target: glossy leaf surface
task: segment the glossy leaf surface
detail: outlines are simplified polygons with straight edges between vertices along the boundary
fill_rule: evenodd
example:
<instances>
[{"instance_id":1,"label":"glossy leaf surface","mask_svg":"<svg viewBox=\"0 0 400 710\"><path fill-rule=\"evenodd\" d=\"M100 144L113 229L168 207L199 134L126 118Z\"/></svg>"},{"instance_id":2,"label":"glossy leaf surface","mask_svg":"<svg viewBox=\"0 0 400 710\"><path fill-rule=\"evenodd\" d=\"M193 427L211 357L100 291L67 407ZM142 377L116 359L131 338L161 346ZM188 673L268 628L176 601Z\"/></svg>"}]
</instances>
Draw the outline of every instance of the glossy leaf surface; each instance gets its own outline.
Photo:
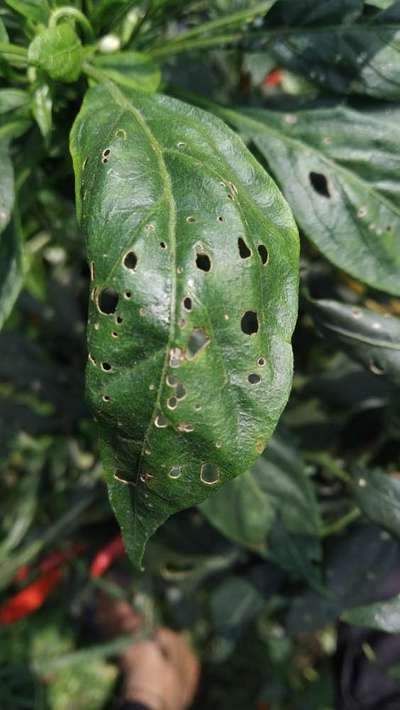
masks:
<instances>
[{"instance_id":1,"label":"glossy leaf surface","mask_svg":"<svg viewBox=\"0 0 400 710\"><path fill-rule=\"evenodd\" d=\"M369 605L364 605L347 610L341 616L342 620L357 626L370 628L390 633L400 633L400 595L385 601L376 603Z\"/></svg>"},{"instance_id":2,"label":"glossy leaf surface","mask_svg":"<svg viewBox=\"0 0 400 710\"><path fill-rule=\"evenodd\" d=\"M400 112L398 108L380 107L366 111L357 111L344 105L334 105L329 107L308 109L287 113L258 109L235 111L220 109L217 113L239 128L245 137L254 143L279 181L298 222L307 236L330 261L359 280L379 289L396 295L400 295L400 251L398 247L398 236L400 232L400 191L397 177L400 166L400 156L397 147L400 140Z\"/></svg>"},{"instance_id":3,"label":"glossy leaf surface","mask_svg":"<svg viewBox=\"0 0 400 710\"><path fill-rule=\"evenodd\" d=\"M80 40L72 26L67 23L62 23L55 27L46 29L35 37L29 47L28 56L29 62L33 65L46 72L52 79L65 82L73 82L77 80L80 74L82 61L82 46Z\"/></svg>"},{"instance_id":4,"label":"glossy leaf surface","mask_svg":"<svg viewBox=\"0 0 400 710\"><path fill-rule=\"evenodd\" d=\"M276 434L270 442L262 457L258 459L250 471L228 483L202 504L200 508L210 522L229 538L264 555L268 552L269 542L268 535L276 518L280 517L283 525L288 532L300 535L318 535L320 527L319 511L312 483L305 473L299 452L283 437Z\"/></svg>"},{"instance_id":5,"label":"glossy leaf surface","mask_svg":"<svg viewBox=\"0 0 400 710\"><path fill-rule=\"evenodd\" d=\"M377 471L370 471L360 473L355 480L354 493L357 503L365 514L369 519L385 528L394 535L400 538L400 482L396 477Z\"/></svg>"},{"instance_id":6,"label":"glossy leaf surface","mask_svg":"<svg viewBox=\"0 0 400 710\"><path fill-rule=\"evenodd\" d=\"M269 23L265 33L265 44L278 62L317 84L340 94L363 94L387 100L398 100L400 96L400 83L398 75L400 24L400 3L393 3L386 9L373 15L363 12L363 0L337 0L326 2L315 0L285 0L278 3L269 16Z\"/></svg>"},{"instance_id":7,"label":"glossy leaf surface","mask_svg":"<svg viewBox=\"0 0 400 710\"><path fill-rule=\"evenodd\" d=\"M154 93L159 87L161 80L161 74L158 66L142 53L130 51L128 52L118 52L110 54L96 55L90 60L95 68L101 72L105 79L109 79L122 86L143 91L147 93Z\"/></svg>"},{"instance_id":8,"label":"glossy leaf surface","mask_svg":"<svg viewBox=\"0 0 400 710\"><path fill-rule=\"evenodd\" d=\"M400 382L400 319L389 314L381 315L365 308L351 306L334 300L308 300L308 307L320 332L326 337L340 346L354 359L360 362L374 374L378 376L385 376L398 386Z\"/></svg>"},{"instance_id":9,"label":"glossy leaf surface","mask_svg":"<svg viewBox=\"0 0 400 710\"><path fill-rule=\"evenodd\" d=\"M81 225L86 236L92 278L88 333L87 396L97 419L111 499L132 558L140 562L146 540L171 513L205 499L211 490L248 469L265 447L287 399L292 375L291 337L297 310L298 252L297 232L289 209L274 184L241 142L221 121L200 110L164 96L150 97L110 85L93 88L88 94L73 129L71 145L74 162Z\"/></svg>"}]
</instances>

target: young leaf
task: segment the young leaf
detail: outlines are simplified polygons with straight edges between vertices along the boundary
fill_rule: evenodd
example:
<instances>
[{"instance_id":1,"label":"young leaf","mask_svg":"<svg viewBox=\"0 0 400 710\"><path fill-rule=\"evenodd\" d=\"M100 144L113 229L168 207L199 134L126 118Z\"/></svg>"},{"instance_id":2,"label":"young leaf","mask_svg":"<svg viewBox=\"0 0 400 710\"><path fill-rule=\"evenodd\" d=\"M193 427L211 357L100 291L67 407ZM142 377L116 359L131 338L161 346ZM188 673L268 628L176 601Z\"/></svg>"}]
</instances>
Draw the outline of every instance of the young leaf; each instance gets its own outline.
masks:
<instances>
[{"instance_id":1,"label":"young leaf","mask_svg":"<svg viewBox=\"0 0 400 710\"><path fill-rule=\"evenodd\" d=\"M346 622L361 627L365 627L389 633L400 633L400 595L386 601L373 603L375 604L358 606L345 611L341 614L341 619Z\"/></svg>"},{"instance_id":2,"label":"young leaf","mask_svg":"<svg viewBox=\"0 0 400 710\"><path fill-rule=\"evenodd\" d=\"M109 79L122 86L143 91L147 93L154 93L159 87L161 80L160 68L143 53L127 51L110 54L96 55L91 59L91 63L95 68L101 72L105 79Z\"/></svg>"},{"instance_id":3,"label":"young leaf","mask_svg":"<svg viewBox=\"0 0 400 710\"><path fill-rule=\"evenodd\" d=\"M400 163L397 147L400 140L400 112L398 108L379 107L359 112L342 104L329 107L306 109L288 113L259 109L240 110L216 109L217 113L237 127L247 139L251 140L265 158L281 186L301 227L309 238L329 260L358 279L376 288L396 295L400 295L400 251L397 244L397 236L400 232L400 184L397 179Z\"/></svg>"},{"instance_id":4,"label":"young leaf","mask_svg":"<svg viewBox=\"0 0 400 710\"><path fill-rule=\"evenodd\" d=\"M25 17L26 19L35 23L39 23L46 24L48 19L49 11L49 6L47 0L5 0L7 5L18 13Z\"/></svg>"},{"instance_id":5,"label":"young leaf","mask_svg":"<svg viewBox=\"0 0 400 710\"><path fill-rule=\"evenodd\" d=\"M250 471L230 482L203 503L200 508L210 522L226 536L266 556L269 543L268 534L276 517L280 516L284 526L289 533L306 536L319 534L320 524L319 510L312 483L306 475L299 453L285 438L275 434L262 457L259 458Z\"/></svg>"},{"instance_id":6,"label":"young leaf","mask_svg":"<svg viewBox=\"0 0 400 710\"><path fill-rule=\"evenodd\" d=\"M81 73L82 57L82 46L80 40L72 26L68 23L64 22L55 27L49 28L43 31L34 38L29 47L28 54L29 63L37 67L47 73L52 79L68 83L76 81Z\"/></svg>"},{"instance_id":7,"label":"young leaf","mask_svg":"<svg viewBox=\"0 0 400 710\"><path fill-rule=\"evenodd\" d=\"M0 141L0 162L1 166L0 181L0 235L9 222L14 202L14 175L13 166L9 154L9 149L7 141ZM0 245L2 237L0 236Z\"/></svg>"},{"instance_id":8,"label":"young leaf","mask_svg":"<svg viewBox=\"0 0 400 710\"><path fill-rule=\"evenodd\" d=\"M389 314L381 315L364 308L352 306L331 300L322 300L307 299L307 307L313 317L319 331L330 340L342 348L354 359L360 362L374 374L380 376L384 375L396 385L400 386L400 319Z\"/></svg>"},{"instance_id":9,"label":"young leaf","mask_svg":"<svg viewBox=\"0 0 400 710\"><path fill-rule=\"evenodd\" d=\"M71 146L76 176L78 213L86 239L92 277L88 332L87 396L97 421L111 499L132 558L140 563L146 540L170 514L205 499L212 490L249 468L266 445L288 397L292 373L291 335L296 318L298 271L298 237L291 213L275 185L235 134L216 117L165 96L148 96L109 85L91 89L72 129Z\"/></svg>"},{"instance_id":10,"label":"young leaf","mask_svg":"<svg viewBox=\"0 0 400 710\"><path fill-rule=\"evenodd\" d=\"M14 219L8 226L1 238L0 243L0 329L2 328L12 309L22 287L23 281L23 261L22 238L20 227Z\"/></svg>"}]
</instances>

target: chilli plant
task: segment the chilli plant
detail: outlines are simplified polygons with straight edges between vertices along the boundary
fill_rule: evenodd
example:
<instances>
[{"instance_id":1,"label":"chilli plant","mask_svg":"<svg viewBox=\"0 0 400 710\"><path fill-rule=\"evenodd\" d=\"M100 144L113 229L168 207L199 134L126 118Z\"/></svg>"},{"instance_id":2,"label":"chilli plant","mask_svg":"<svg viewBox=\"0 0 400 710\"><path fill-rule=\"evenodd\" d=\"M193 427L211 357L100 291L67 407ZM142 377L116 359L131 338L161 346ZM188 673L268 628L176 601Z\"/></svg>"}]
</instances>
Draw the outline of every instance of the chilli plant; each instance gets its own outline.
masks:
<instances>
[{"instance_id":1,"label":"chilli plant","mask_svg":"<svg viewBox=\"0 0 400 710\"><path fill-rule=\"evenodd\" d=\"M46 567L41 554L57 548L76 609L87 599L86 553L113 526L101 482L104 478L127 553L137 569L142 598L151 599L156 613L193 632L199 651L220 664L238 654L237 639L258 638L252 645L252 697L269 701L274 708L326 707L330 703L329 675L315 670L334 649L334 620L400 633L398 587L389 578L400 557L399 413L397 396L400 379L400 55L400 2L388 0L77 0L67 5L57 0L4 0L0 8L0 439L2 482L1 588L24 587L26 576ZM209 707L222 707L223 672L217 681L210 670ZM264 687L259 657L268 659L275 679ZM309 632L314 642L300 652L296 642L298 632ZM0 622L14 622L5 594ZM249 707L237 688L238 707ZM46 592L60 581L56 574Z\"/></svg>"}]
</instances>

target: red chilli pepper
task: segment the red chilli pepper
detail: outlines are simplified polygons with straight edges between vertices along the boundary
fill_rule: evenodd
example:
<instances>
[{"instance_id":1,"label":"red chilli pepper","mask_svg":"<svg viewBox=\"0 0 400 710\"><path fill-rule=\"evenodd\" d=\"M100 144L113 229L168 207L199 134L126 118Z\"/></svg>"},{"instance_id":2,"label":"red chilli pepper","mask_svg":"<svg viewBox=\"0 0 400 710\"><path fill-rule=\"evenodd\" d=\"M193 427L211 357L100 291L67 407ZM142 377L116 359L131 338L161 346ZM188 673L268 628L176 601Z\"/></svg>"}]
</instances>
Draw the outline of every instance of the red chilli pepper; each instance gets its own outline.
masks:
<instances>
[{"instance_id":1,"label":"red chilli pepper","mask_svg":"<svg viewBox=\"0 0 400 710\"><path fill-rule=\"evenodd\" d=\"M0 624L6 625L11 624L25 617L40 608L50 593L58 583L62 576L62 571L57 567L51 569L44 573L36 580L0 606Z\"/></svg>"},{"instance_id":2,"label":"red chilli pepper","mask_svg":"<svg viewBox=\"0 0 400 710\"><path fill-rule=\"evenodd\" d=\"M125 550L122 537L118 535L98 552L94 558L90 567L90 577L95 578L102 576L115 560L125 554Z\"/></svg>"},{"instance_id":3,"label":"red chilli pepper","mask_svg":"<svg viewBox=\"0 0 400 710\"><path fill-rule=\"evenodd\" d=\"M281 83L283 76L283 72L279 69L275 69L267 74L264 79L263 81L263 85L269 87L273 87L277 86Z\"/></svg>"}]
</instances>

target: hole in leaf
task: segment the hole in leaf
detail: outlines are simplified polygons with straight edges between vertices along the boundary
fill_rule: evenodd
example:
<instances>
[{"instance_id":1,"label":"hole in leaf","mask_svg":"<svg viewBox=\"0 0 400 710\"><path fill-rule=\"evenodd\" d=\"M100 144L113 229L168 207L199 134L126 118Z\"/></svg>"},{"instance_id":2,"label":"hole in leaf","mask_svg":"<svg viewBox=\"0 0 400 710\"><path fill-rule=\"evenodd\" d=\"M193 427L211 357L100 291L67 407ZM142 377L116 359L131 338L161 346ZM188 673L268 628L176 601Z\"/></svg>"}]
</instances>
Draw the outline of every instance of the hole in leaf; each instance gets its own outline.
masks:
<instances>
[{"instance_id":1,"label":"hole in leaf","mask_svg":"<svg viewBox=\"0 0 400 710\"><path fill-rule=\"evenodd\" d=\"M118 293L114 289L110 288L102 289L98 297L98 307L101 313L109 315L115 312L118 304L119 298Z\"/></svg>"},{"instance_id":2,"label":"hole in leaf","mask_svg":"<svg viewBox=\"0 0 400 710\"><path fill-rule=\"evenodd\" d=\"M261 377L258 374L252 373L248 376L248 380L250 384L257 384L261 381Z\"/></svg>"},{"instance_id":3,"label":"hole in leaf","mask_svg":"<svg viewBox=\"0 0 400 710\"><path fill-rule=\"evenodd\" d=\"M258 357L257 364L260 368L261 367L265 366L265 358L261 357L259 359Z\"/></svg>"},{"instance_id":4,"label":"hole in leaf","mask_svg":"<svg viewBox=\"0 0 400 710\"><path fill-rule=\"evenodd\" d=\"M220 222L224 222L224 220L223 216L218 216L217 220Z\"/></svg>"},{"instance_id":5,"label":"hole in leaf","mask_svg":"<svg viewBox=\"0 0 400 710\"><path fill-rule=\"evenodd\" d=\"M254 311L246 311L242 317L241 322L241 328L244 333L248 335L251 335L258 332L259 327L257 313Z\"/></svg>"},{"instance_id":6,"label":"hole in leaf","mask_svg":"<svg viewBox=\"0 0 400 710\"><path fill-rule=\"evenodd\" d=\"M173 466L168 473L169 478L173 479L177 479L181 476L182 470L180 466Z\"/></svg>"},{"instance_id":7,"label":"hole in leaf","mask_svg":"<svg viewBox=\"0 0 400 710\"><path fill-rule=\"evenodd\" d=\"M262 263L264 265L268 264L269 258L269 253L267 249L264 245L260 244L257 248L258 248L258 252Z\"/></svg>"},{"instance_id":8,"label":"hole in leaf","mask_svg":"<svg viewBox=\"0 0 400 710\"><path fill-rule=\"evenodd\" d=\"M108 161L108 156L109 158L111 151L109 147L102 152L102 161L103 163L107 163Z\"/></svg>"},{"instance_id":9,"label":"hole in leaf","mask_svg":"<svg viewBox=\"0 0 400 710\"><path fill-rule=\"evenodd\" d=\"M202 409L202 405L200 403L196 403L194 409L195 407L195 411L200 411Z\"/></svg>"},{"instance_id":10,"label":"hole in leaf","mask_svg":"<svg viewBox=\"0 0 400 710\"><path fill-rule=\"evenodd\" d=\"M240 237L238 240L238 245L240 257L243 259L247 259L251 256L251 252L244 240Z\"/></svg>"},{"instance_id":11,"label":"hole in leaf","mask_svg":"<svg viewBox=\"0 0 400 710\"><path fill-rule=\"evenodd\" d=\"M182 383L178 383L176 387L176 396L178 400L182 400L186 395L186 389Z\"/></svg>"},{"instance_id":12,"label":"hole in leaf","mask_svg":"<svg viewBox=\"0 0 400 710\"><path fill-rule=\"evenodd\" d=\"M118 337L118 333L116 331L112 331L111 334L112 337L116 338Z\"/></svg>"},{"instance_id":13,"label":"hole in leaf","mask_svg":"<svg viewBox=\"0 0 400 710\"><path fill-rule=\"evenodd\" d=\"M127 134L125 130L121 128L120 128L116 130L115 135L118 138L123 138L124 140L127 138Z\"/></svg>"},{"instance_id":14,"label":"hole in leaf","mask_svg":"<svg viewBox=\"0 0 400 710\"><path fill-rule=\"evenodd\" d=\"M186 297L183 302L184 306L184 308L188 311L190 311L192 308L192 300L190 297Z\"/></svg>"},{"instance_id":15,"label":"hole in leaf","mask_svg":"<svg viewBox=\"0 0 400 710\"><path fill-rule=\"evenodd\" d=\"M121 324L123 321L123 320L122 316L119 316L119 314L116 318L116 320L117 324Z\"/></svg>"},{"instance_id":16,"label":"hole in leaf","mask_svg":"<svg viewBox=\"0 0 400 710\"><path fill-rule=\"evenodd\" d=\"M194 428L190 423L182 422L180 423L179 423L177 427L178 431L182 432L186 432L189 433L193 431L195 429Z\"/></svg>"},{"instance_id":17,"label":"hole in leaf","mask_svg":"<svg viewBox=\"0 0 400 710\"><path fill-rule=\"evenodd\" d=\"M112 367L110 363L106 362L102 362L101 364L101 368L103 371L110 372L112 369Z\"/></svg>"},{"instance_id":18,"label":"hole in leaf","mask_svg":"<svg viewBox=\"0 0 400 710\"><path fill-rule=\"evenodd\" d=\"M211 267L211 261L208 255L203 253L197 253L196 260L196 265L199 269L204 271L206 272L210 271Z\"/></svg>"},{"instance_id":19,"label":"hole in leaf","mask_svg":"<svg viewBox=\"0 0 400 710\"><path fill-rule=\"evenodd\" d=\"M166 379L167 385L171 387L175 387L177 386L179 381L178 378L172 375L168 375Z\"/></svg>"},{"instance_id":20,"label":"hole in leaf","mask_svg":"<svg viewBox=\"0 0 400 710\"><path fill-rule=\"evenodd\" d=\"M129 481L123 478L121 473L119 472L115 473L114 474L114 478L119 481L125 484L129 485L136 486L136 482L134 481Z\"/></svg>"},{"instance_id":21,"label":"hole in leaf","mask_svg":"<svg viewBox=\"0 0 400 710\"><path fill-rule=\"evenodd\" d=\"M207 464L202 464L201 469L200 478L203 483L207 485L215 485L219 480L219 471L217 467L213 464L205 463Z\"/></svg>"},{"instance_id":22,"label":"hole in leaf","mask_svg":"<svg viewBox=\"0 0 400 710\"><path fill-rule=\"evenodd\" d=\"M374 361L370 361L369 366L369 370L374 374L380 376L384 374L385 370Z\"/></svg>"},{"instance_id":23,"label":"hole in leaf","mask_svg":"<svg viewBox=\"0 0 400 710\"><path fill-rule=\"evenodd\" d=\"M155 426L158 428L166 428L168 425L168 421L166 417L161 414L158 414L155 419Z\"/></svg>"},{"instance_id":24,"label":"hole in leaf","mask_svg":"<svg viewBox=\"0 0 400 710\"><path fill-rule=\"evenodd\" d=\"M170 353L170 357L169 361L170 367L175 368L179 367L184 357L182 350L178 347L174 347L176 348L171 348Z\"/></svg>"},{"instance_id":25,"label":"hole in leaf","mask_svg":"<svg viewBox=\"0 0 400 710\"><path fill-rule=\"evenodd\" d=\"M330 193L326 176L321 173L314 172L310 172L309 177L310 183L314 190L316 192L323 197L330 198Z\"/></svg>"},{"instance_id":26,"label":"hole in leaf","mask_svg":"<svg viewBox=\"0 0 400 710\"><path fill-rule=\"evenodd\" d=\"M167 407L172 410L176 408L178 403L178 401L176 397L170 397L167 402Z\"/></svg>"},{"instance_id":27,"label":"hole in leaf","mask_svg":"<svg viewBox=\"0 0 400 710\"><path fill-rule=\"evenodd\" d=\"M135 270L137 263L137 257L134 251L129 251L125 256L123 261L124 265L127 269L134 270Z\"/></svg>"},{"instance_id":28,"label":"hole in leaf","mask_svg":"<svg viewBox=\"0 0 400 710\"><path fill-rule=\"evenodd\" d=\"M111 401L111 397L108 395L104 395L103 394L102 399L104 402L108 402Z\"/></svg>"},{"instance_id":29,"label":"hole in leaf","mask_svg":"<svg viewBox=\"0 0 400 710\"><path fill-rule=\"evenodd\" d=\"M188 359L192 359L198 355L208 344L210 341L210 339L203 329L198 328L193 330L189 339L187 350L187 355Z\"/></svg>"},{"instance_id":30,"label":"hole in leaf","mask_svg":"<svg viewBox=\"0 0 400 710\"><path fill-rule=\"evenodd\" d=\"M163 249L166 249L167 248L167 244L165 242L161 241L160 243L160 247Z\"/></svg>"},{"instance_id":31,"label":"hole in leaf","mask_svg":"<svg viewBox=\"0 0 400 710\"><path fill-rule=\"evenodd\" d=\"M124 293L124 297L129 300L132 296L132 292L130 291L125 291Z\"/></svg>"},{"instance_id":32,"label":"hole in leaf","mask_svg":"<svg viewBox=\"0 0 400 710\"><path fill-rule=\"evenodd\" d=\"M195 217L191 215L186 218L186 222L189 223L194 223L195 221Z\"/></svg>"}]
</instances>

